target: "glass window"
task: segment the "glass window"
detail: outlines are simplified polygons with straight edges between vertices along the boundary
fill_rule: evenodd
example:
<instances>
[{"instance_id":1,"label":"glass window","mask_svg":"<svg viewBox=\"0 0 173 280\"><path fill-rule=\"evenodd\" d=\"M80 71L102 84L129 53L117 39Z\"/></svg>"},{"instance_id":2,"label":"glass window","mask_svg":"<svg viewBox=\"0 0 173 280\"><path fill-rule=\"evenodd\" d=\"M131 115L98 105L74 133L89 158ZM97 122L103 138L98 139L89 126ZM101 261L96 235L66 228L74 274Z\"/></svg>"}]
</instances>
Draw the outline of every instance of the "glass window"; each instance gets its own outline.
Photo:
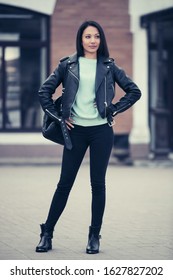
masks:
<instances>
[{"instance_id":1,"label":"glass window","mask_svg":"<svg viewBox=\"0 0 173 280\"><path fill-rule=\"evenodd\" d=\"M6 111L5 124L5 128L10 128L14 127L15 128L19 128L20 126L20 98L19 100L20 94L20 78L19 67L20 49L16 47L9 47L5 48L5 57L4 55L5 61L5 67L6 73L5 71L6 83L6 88L5 107Z\"/></svg>"},{"instance_id":2,"label":"glass window","mask_svg":"<svg viewBox=\"0 0 173 280\"><path fill-rule=\"evenodd\" d=\"M0 5L0 129L8 131L9 130L35 131L41 128L42 120L42 111L39 104L38 95L38 90L42 81L47 77L48 61L48 17L22 9L18 9L8 6Z\"/></svg>"}]
</instances>

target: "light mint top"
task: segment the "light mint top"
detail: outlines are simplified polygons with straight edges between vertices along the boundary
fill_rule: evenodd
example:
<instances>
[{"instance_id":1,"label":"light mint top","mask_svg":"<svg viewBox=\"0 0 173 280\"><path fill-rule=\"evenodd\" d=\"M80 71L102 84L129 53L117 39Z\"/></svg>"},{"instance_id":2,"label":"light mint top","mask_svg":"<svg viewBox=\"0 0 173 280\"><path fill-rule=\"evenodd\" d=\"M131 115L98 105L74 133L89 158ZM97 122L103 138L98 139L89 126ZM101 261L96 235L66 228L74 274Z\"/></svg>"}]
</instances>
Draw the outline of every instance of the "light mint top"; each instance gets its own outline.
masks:
<instances>
[{"instance_id":1,"label":"light mint top","mask_svg":"<svg viewBox=\"0 0 173 280\"><path fill-rule=\"evenodd\" d=\"M82 57L80 57L79 60L79 68L80 76L79 87L76 96L75 101L72 108L72 117L74 121L74 125L75 124L83 126L92 126L99 125L107 123L107 119L102 119L97 109L95 99L95 84L96 72L97 60L95 59L90 59Z\"/></svg>"}]
</instances>

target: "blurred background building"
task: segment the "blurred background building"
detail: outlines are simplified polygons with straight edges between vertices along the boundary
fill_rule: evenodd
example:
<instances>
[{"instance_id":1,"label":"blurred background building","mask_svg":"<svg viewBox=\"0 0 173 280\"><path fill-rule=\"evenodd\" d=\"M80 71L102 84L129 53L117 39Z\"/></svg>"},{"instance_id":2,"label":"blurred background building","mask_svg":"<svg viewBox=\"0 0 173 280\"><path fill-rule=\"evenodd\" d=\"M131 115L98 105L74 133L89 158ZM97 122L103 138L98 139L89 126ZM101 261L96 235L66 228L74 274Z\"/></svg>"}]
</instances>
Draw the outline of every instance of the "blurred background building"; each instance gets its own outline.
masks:
<instances>
[{"instance_id":1,"label":"blurred background building","mask_svg":"<svg viewBox=\"0 0 173 280\"><path fill-rule=\"evenodd\" d=\"M9 158L22 157L27 158L38 157L57 157L62 150L62 146L56 146L42 137L41 130L43 113L38 102L38 89L45 79L57 65L60 58L75 53L75 40L78 27L85 20L91 19L99 22L104 28L111 56L139 86L142 92L142 98L130 109L116 118L116 124L114 128L115 137L113 155L120 160L128 162L129 158L135 159L152 158L165 158L172 157L173 151L173 80L172 76L173 68L173 0L90 0L86 1L70 0L4 0L0 0L0 152L1 158ZM117 93L115 101L122 96L123 92L117 86ZM60 90L54 94L60 94Z\"/></svg>"}]
</instances>

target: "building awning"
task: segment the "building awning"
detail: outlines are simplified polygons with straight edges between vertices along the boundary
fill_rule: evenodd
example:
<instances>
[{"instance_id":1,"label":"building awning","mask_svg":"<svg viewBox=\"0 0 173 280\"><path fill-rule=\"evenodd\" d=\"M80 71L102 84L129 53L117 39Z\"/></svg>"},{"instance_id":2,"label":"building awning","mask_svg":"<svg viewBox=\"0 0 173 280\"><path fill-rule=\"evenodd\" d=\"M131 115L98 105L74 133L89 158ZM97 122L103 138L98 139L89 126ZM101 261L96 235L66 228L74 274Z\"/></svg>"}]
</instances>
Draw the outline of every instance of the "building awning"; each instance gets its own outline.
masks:
<instances>
[{"instance_id":1,"label":"building awning","mask_svg":"<svg viewBox=\"0 0 173 280\"><path fill-rule=\"evenodd\" d=\"M57 0L21 0L23 1L19 0L0 0L0 4L9 5L20 8L30 9L30 10L41 13L48 15L51 15L53 13L55 5Z\"/></svg>"}]
</instances>

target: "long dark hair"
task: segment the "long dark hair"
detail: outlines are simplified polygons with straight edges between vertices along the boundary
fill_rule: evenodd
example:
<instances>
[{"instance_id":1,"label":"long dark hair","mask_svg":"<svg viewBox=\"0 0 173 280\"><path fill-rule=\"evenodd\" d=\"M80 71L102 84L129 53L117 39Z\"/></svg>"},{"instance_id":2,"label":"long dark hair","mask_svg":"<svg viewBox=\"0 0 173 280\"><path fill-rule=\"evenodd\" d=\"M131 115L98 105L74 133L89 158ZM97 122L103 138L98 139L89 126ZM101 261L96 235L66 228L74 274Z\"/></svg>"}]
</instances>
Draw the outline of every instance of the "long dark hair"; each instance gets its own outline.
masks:
<instances>
[{"instance_id":1,"label":"long dark hair","mask_svg":"<svg viewBox=\"0 0 173 280\"><path fill-rule=\"evenodd\" d=\"M83 56L84 56L84 50L82 44L82 36L84 31L88 26L92 26L98 29L100 36L100 45L97 52L97 57L98 57L102 56L106 58L109 57L109 51L108 49L106 40L104 32L102 28L97 22L93 21L85 21L79 28L77 33L76 40L76 45L77 55L78 57Z\"/></svg>"}]
</instances>

